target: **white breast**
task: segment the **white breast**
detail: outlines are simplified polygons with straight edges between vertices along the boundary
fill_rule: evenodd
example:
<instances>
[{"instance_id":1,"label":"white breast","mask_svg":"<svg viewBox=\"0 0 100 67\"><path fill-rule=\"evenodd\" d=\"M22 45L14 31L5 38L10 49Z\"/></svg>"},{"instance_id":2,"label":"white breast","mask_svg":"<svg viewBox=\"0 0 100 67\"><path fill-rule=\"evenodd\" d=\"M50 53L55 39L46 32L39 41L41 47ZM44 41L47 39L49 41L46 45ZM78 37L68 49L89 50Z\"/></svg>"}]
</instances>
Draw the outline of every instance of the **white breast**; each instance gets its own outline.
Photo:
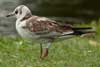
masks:
<instances>
[{"instance_id":1,"label":"white breast","mask_svg":"<svg viewBox=\"0 0 100 67\"><path fill-rule=\"evenodd\" d=\"M24 29L23 26L26 26L26 21L24 21L20 22L16 21L16 28L17 32L21 35L21 37L28 39L38 38L40 36L36 35L35 34L35 33L28 30L29 29Z\"/></svg>"}]
</instances>

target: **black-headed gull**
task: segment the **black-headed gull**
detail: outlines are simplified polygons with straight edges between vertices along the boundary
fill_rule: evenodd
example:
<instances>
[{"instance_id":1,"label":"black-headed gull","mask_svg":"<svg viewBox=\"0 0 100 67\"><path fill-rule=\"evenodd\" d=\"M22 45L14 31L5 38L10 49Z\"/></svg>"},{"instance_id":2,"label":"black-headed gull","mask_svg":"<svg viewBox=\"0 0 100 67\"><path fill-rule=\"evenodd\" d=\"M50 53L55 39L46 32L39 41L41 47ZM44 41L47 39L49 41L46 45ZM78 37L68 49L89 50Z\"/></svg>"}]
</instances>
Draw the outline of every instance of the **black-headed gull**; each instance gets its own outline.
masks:
<instances>
[{"instance_id":1,"label":"black-headed gull","mask_svg":"<svg viewBox=\"0 0 100 67\"><path fill-rule=\"evenodd\" d=\"M79 30L88 29L92 29L90 28L74 28L70 25L62 25L53 20L49 19L45 17L41 17L33 15L32 14L30 10L27 6L23 5L19 5L21 6L16 7L13 12L7 15L7 17L14 16L17 18L16 23L16 29L21 36L22 37L27 39L40 41L42 45L41 46L41 56L39 57L43 58L47 56L48 54L48 49L53 41L57 38L62 37L69 35L80 35L85 33Z\"/></svg>"}]
</instances>

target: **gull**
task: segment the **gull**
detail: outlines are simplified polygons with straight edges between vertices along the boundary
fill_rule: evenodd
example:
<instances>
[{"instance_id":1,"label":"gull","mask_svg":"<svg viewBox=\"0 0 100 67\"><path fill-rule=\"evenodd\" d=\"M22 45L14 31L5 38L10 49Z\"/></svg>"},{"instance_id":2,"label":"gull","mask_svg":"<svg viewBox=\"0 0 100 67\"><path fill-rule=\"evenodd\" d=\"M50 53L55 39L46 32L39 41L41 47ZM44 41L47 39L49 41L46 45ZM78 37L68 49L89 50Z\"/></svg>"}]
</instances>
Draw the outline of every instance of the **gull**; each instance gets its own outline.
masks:
<instances>
[{"instance_id":1,"label":"gull","mask_svg":"<svg viewBox=\"0 0 100 67\"><path fill-rule=\"evenodd\" d=\"M16 29L19 34L21 37L26 39L29 40L33 41L34 40L40 43L41 51L40 58L44 58L48 56L48 50L52 43L53 41L54 43L55 39L66 37L66 39L68 35L81 35L85 33L79 30L91 29L90 27L84 28L80 28L76 27L78 28L71 27L73 26L67 24L63 25L64 24L59 23L54 20L49 19L49 18L37 16L36 15L32 15L31 11L30 10L27 6L23 5L20 5L13 10L15 11L13 11L7 15L6 16L6 17L15 16L17 18L16 23Z\"/></svg>"}]
</instances>

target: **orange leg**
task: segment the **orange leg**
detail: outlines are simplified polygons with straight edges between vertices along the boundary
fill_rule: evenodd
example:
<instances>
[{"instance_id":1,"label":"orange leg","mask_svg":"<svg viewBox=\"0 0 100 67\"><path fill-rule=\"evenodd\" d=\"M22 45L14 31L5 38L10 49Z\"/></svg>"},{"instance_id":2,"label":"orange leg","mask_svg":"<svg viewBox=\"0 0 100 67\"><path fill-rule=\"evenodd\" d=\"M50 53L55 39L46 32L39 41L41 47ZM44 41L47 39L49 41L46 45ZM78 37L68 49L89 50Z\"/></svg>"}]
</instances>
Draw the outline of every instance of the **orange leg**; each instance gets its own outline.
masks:
<instances>
[{"instance_id":1,"label":"orange leg","mask_svg":"<svg viewBox=\"0 0 100 67\"><path fill-rule=\"evenodd\" d=\"M48 56L48 48L44 48L42 53L41 58L44 58Z\"/></svg>"},{"instance_id":2,"label":"orange leg","mask_svg":"<svg viewBox=\"0 0 100 67\"><path fill-rule=\"evenodd\" d=\"M52 43L46 43L46 45L41 43L40 46L41 51L40 52L40 58L44 59L44 58L48 56L48 50L51 44Z\"/></svg>"},{"instance_id":3,"label":"orange leg","mask_svg":"<svg viewBox=\"0 0 100 67\"><path fill-rule=\"evenodd\" d=\"M48 56L48 48L44 48L43 49L42 44L40 44L40 58L42 58L42 59Z\"/></svg>"}]
</instances>

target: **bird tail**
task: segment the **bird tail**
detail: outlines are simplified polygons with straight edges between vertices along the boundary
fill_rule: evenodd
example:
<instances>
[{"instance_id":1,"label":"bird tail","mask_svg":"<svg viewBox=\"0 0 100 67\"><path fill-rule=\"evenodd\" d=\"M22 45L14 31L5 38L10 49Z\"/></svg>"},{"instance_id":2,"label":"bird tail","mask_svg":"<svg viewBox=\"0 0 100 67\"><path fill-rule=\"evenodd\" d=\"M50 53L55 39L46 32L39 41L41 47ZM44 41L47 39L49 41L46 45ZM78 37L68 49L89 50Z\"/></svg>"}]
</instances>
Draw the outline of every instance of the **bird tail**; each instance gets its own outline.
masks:
<instances>
[{"instance_id":1,"label":"bird tail","mask_svg":"<svg viewBox=\"0 0 100 67\"><path fill-rule=\"evenodd\" d=\"M94 29L91 27L74 27L76 28L72 28L72 29L74 32L70 34L67 35L80 35L90 33L96 33Z\"/></svg>"},{"instance_id":2,"label":"bird tail","mask_svg":"<svg viewBox=\"0 0 100 67\"><path fill-rule=\"evenodd\" d=\"M74 33L68 35L81 35L89 33L97 33L94 31L74 31Z\"/></svg>"}]
</instances>

